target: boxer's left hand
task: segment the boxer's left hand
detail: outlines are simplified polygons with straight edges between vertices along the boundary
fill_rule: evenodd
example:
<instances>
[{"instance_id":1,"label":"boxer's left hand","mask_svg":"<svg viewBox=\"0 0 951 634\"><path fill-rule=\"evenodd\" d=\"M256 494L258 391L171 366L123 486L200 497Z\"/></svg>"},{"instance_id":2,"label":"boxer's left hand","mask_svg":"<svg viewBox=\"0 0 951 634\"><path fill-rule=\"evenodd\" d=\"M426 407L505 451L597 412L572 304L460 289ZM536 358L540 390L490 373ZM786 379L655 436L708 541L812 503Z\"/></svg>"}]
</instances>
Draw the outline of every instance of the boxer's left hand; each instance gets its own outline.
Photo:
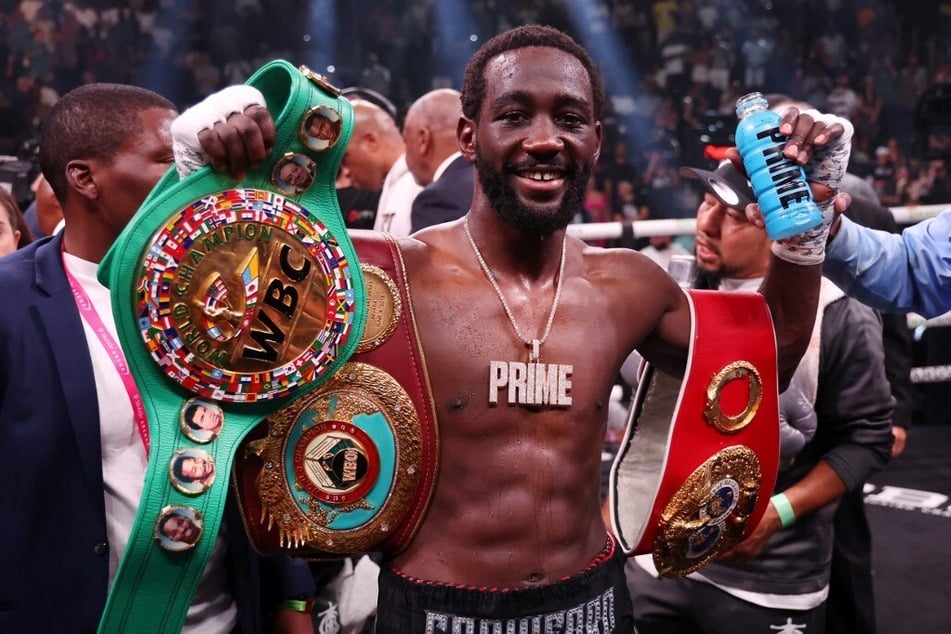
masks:
<instances>
[{"instance_id":1,"label":"boxer's left hand","mask_svg":"<svg viewBox=\"0 0 951 634\"><path fill-rule=\"evenodd\" d=\"M745 211L748 221L752 224L760 228L765 230L765 221L761 210L758 204L753 203L748 205ZM832 202L836 220L851 204L852 198L847 192L840 192L834 196ZM833 229L837 229L837 224L833 221L832 229L830 227L830 239L834 236Z\"/></svg>"}]
</instances>

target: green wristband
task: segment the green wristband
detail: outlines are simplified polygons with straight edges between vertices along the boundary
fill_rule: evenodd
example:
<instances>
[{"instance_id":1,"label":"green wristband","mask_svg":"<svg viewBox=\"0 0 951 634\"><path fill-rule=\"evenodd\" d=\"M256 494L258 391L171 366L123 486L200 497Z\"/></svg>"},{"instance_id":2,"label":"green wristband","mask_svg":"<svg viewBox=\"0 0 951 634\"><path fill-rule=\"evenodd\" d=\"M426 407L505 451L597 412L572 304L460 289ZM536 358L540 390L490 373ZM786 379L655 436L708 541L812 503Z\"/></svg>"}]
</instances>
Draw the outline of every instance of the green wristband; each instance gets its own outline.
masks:
<instances>
[{"instance_id":1,"label":"green wristband","mask_svg":"<svg viewBox=\"0 0 951 634\"><path fill-rule=\"evenodd\" d=\"M279 605L280 609L288 610L303 613L310 613L312 610L314 601L313 597L305 600L293 599L287 599L282 601Z\"/></svg>"},{"instance_id":2,"label":"green wristband","mask_svg":"<svg viewBox=\"0 0 951 634\"><path fill-rule=\"evenodd\" d=\"M783 528L787 528L795 522L796 518L795 512L785 493L779 493L771 496L770 501L776 510Z\"/></svg>"}]
</instances>

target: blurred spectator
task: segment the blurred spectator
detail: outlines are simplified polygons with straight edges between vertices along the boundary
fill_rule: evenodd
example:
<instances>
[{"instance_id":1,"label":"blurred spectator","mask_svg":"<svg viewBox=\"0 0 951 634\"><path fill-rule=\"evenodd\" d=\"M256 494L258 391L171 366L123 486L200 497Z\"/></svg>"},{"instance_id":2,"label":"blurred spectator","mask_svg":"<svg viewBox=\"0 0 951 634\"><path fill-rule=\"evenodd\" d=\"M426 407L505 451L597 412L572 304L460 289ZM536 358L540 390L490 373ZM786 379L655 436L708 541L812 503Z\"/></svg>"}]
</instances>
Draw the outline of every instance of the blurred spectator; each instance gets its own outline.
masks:
<instances>
[{"instance_id":1,"label":"blurred spectator","mask_svg":"<svg viewBox=\"0 0 951 634\"><path fill-rule=\"evenodd\" d=\"M597 181L596 177L592 174L589 178L588 184L583 201L583 222L597 223L608 222L611 216L610 210L608 202L608 197ZM605 246L605 239L590 240L589 243L599 246Z\"/></svg>"},{"instance_id":2,"label":"blurred spectator","mask_svg":"<svg viewBox=\"0 0 951 634\"><path fill-rule=\"evenodd\" d=\"M366 99L352 99L354 112L353 133L342 162L342 167L348 171L353 187L381 193L373 228L379 231L386 231L398 236L409 235L411 228L411 207L413 201L422 188L416 183L406 163L404 140L389 111Z\"/></svg>"},{"instance_id":3,"label":"blurred spectator","mask_svg":"<svg viewBox=\"0 0 951 634\"><path fill-rule=\"evenodd\" d=\"M910 142L914 134L913 118L918 99L927 86L928 78L928 70L921 66L917 51L911 51L898 73L895 89L894 109L889 118L889 131L892 136L896 137L906 150L910 148Z\"/></svg>"},{"instance_id":4,"label":"blurred spectator","mask_svg":"<svg viewBox=\"0 0 951 634\"><path fill-rule=\"evenodd\" d=\"M682 216L678 198L678 189L680 182L679 174L676 166L677 158L670 149L659 147L650 153L647 169L644 174L644 181L646 188L650 219L678 218Z\"/></svg>"},{"instance_id":5,"label":"blurred spectator","mask_svg":"<svg viewBox=\"0 0 951 634\"><path fill-rule=\"evenodd\" d=\"M367 65L362 69L360 82L362 86L387 96L391 95L391 74L389 69L381 63L376 54L372 53L368 57Z\"/></svg>"},{"instance_id":6,"label":"blurred spectator","mask_svg":"<svg viewBox=\"0 0 951 634\"><path fill-rule=\"evenodd\" d=\"M849 57L849 45L843 33L830 21L826 21L826 26L823 32L816 42L816 53L824 70L831 76L836 76L847 70L847 61Z\"/></svg>"},{"instance_id":7,"label":"blurred spectator","mask_svg":"<svg viewBox=\"0 0 951 634\"><path fill-rule=\"evenodd\" d=\"M406 162L415 180L424 189L413 199L411 215L411 231L415 232L429 226L461 218L471 206L475 174L474 166L460 153L457 129L463 114L459 91L452 89L436 89L425 94L414 102L406 114L403 133L406 149Z\"/></svg>"},{"instance_id":8,"label":"blurred spectator","mask_svg":"<svg viewBox=\"0 0 951 634\"><path fill-rule=\"evenodd\" d=\"M850 76L847 71L841 71L836 76L836 86L828 93L826 110L831 113L854 122L856 112L858 105L858 96L852 88Z\"/></svg>"},{"instance_id":9,"label":"blurred spectator","mask_svg":"<svg viewBox=\"0 0 951 634\"><path fill-rule=\"evenodd\" d=\"M935 204L951 202L951 179L948 178L947 169L947 163L945 159L934 159L929 162L927 169L920 182L920 202L926 204Z\"/></svg>"},{"instance_id":10,"label":"blurred spectator","mask_svg":"<svg viewBox=\"0 0 951 634\"><path fill-rule=\"evenodd\" d=\"M875 163L872 172L872 176L871 180L873 187L881 199L883 196L894 197L896 190L896 176L895 167L889 149L884 146L878 146L875 151Z\"/></svg>"},{"instance_id":11,"label":"blurred spectator","mask_svg":"<svg viewBox=\"0 0 951 634\"><path fill-rule=\"evenodd\" d=\"M751 30L750 37L743 42L740 51L743 68L743 81L747 91L762 89L766 82L766 65L769 58L774 52L775 48L773 40L768 33L762 31L760 27L756 27Z\"/></svg>"},{"instance_id":12,"label":"blurred spectator","mask_svg":"<svg viewBox=\"0 0 951 634\"><path fill-rule=\"evenodd\" d=\"M863 78L861 89L857 96L855 111L855 116L851 119L855 125L855 133L853 145L853 151L867 156L869 149L879 142L881 127L881 120L883 104L876 88L874 78L870 73Z\"/></svg>"},{"instance_id":13,"label":"blurred spectator","mask_svg":"<svg viewBox=\"0 0 951 634\"><path fill-rule=\"evenodd\" d=\"M668 270L668 265L672 256L677 255L687 255L688 251L670 235L658 235L649 237L649 244L639 251L652 260L665 270Z\"/></svg>"},{"instance_id":14,"label":"blurred spectator","mask_svg":"<svg viewBox=\"0 0 951 634\"><path fill-rule=\"evenodd\" d=\"M24 219L23 215L11 193L4 188L0 187L0 207L2 211L0 215L0 257L7 255L28 244L33 240L32 234Z\"/></svg>"},{"instance_id":15,"label":"blurred spectator","mask_svg":"<svg viewBox=\"0 0 951 634\"><path fill-rule=\"evenodd\" d=\"M341 167L336 183L336 190L340 209L345 225L350 229L372 229L379 200L379 192L356 188L352 183L347 169Z\"/></svg>"},{"instance_id":16,"label":"blurred spectator","mask_svg":"<svg viewBox=\"0 0 951 634\"><path fill-rule=\"evenodd\" d=\"M682 95L687 89L691 71L690 60L694 44L685 29L681 26L679 17L675 15L675 25L663 38L659 44L662 63L662 82L669 93L676 95Z\"/></svg>"},{"instance_id":17,"label":"blurred spectator","mask_svg":"<svg viewBox=\"0 0 951 634\"><path fill-rule=\"evenodd\" d=\"M623 140L616 140L611 148L610 159L606 162L601 162L598 167L609 207L613 213L619 212L619 186L621 182L636 183L638 179L637 169L631 161L628 144Z\"/></svg>"},{"instance_id":18,"label":"blurred spectator","mask_svg":"<svg viewBox=\"0 0 951 634\"><path fill-rule=\"evenodd\" d=\"M651 11L655 27L656 42L661 43L676 26L678 8L678 4L677 0L655 0L652 5Z\"/></svg>"}]
</instances>

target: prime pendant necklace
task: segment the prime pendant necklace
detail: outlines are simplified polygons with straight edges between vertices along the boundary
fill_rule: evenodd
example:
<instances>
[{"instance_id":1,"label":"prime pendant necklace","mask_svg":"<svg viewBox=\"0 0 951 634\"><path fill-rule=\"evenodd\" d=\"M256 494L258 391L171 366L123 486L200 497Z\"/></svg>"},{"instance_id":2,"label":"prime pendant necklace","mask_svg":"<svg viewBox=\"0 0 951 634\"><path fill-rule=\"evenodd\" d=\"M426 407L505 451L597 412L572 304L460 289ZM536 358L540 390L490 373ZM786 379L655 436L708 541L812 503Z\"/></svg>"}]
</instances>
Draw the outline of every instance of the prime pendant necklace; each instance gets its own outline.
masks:
<instances>
[{"instance_id":1,"label":"prime pendant necklace","mask_svg":"<svg viewBox=\"0 0 951 634\"><path fill-rule=\"evenodd\" d=\"M489 403L497 404L499 391L506 389L508 405L543 405L559 407L567 407L571 405L570 391L573 368L572 364L549 364L540 362L540 348L549 337L562 292L566 256L567 232L563 238L560 262L557 277L555 294L545 328L540 338L529 339L524 336L499 285L472 236L467 216L463 223L465 234L483 272L497 295L517 337L529 348L528 362L490 360Z\"/></svg>"}]
</instances>

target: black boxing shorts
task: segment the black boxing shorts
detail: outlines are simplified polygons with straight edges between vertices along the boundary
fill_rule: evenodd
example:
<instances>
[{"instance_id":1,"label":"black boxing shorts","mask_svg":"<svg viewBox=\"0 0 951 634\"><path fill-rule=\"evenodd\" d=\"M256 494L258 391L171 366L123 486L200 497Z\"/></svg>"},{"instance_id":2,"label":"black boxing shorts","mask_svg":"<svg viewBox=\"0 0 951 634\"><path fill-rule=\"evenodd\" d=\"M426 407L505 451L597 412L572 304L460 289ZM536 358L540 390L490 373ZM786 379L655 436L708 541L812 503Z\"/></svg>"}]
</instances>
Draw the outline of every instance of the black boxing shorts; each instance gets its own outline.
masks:
<instances>
[{"instance_id":1,"label":"black boxing shorts","mask_svg":"<svg viewBox=\"0 0 951 634\"><path fill-rule=\"evenodd\" d=\"M379 584L379 598L376 634L441 633L506 634L510 632L531 634L604 633L629 634L634 631L632 606L625 579L624 566L625 556L610 536L605 550L594 559L585 570L556 583L535 588L495 589L464 587L413 579L390 567L381 569Z\"/></svg>"}]
</instances>

